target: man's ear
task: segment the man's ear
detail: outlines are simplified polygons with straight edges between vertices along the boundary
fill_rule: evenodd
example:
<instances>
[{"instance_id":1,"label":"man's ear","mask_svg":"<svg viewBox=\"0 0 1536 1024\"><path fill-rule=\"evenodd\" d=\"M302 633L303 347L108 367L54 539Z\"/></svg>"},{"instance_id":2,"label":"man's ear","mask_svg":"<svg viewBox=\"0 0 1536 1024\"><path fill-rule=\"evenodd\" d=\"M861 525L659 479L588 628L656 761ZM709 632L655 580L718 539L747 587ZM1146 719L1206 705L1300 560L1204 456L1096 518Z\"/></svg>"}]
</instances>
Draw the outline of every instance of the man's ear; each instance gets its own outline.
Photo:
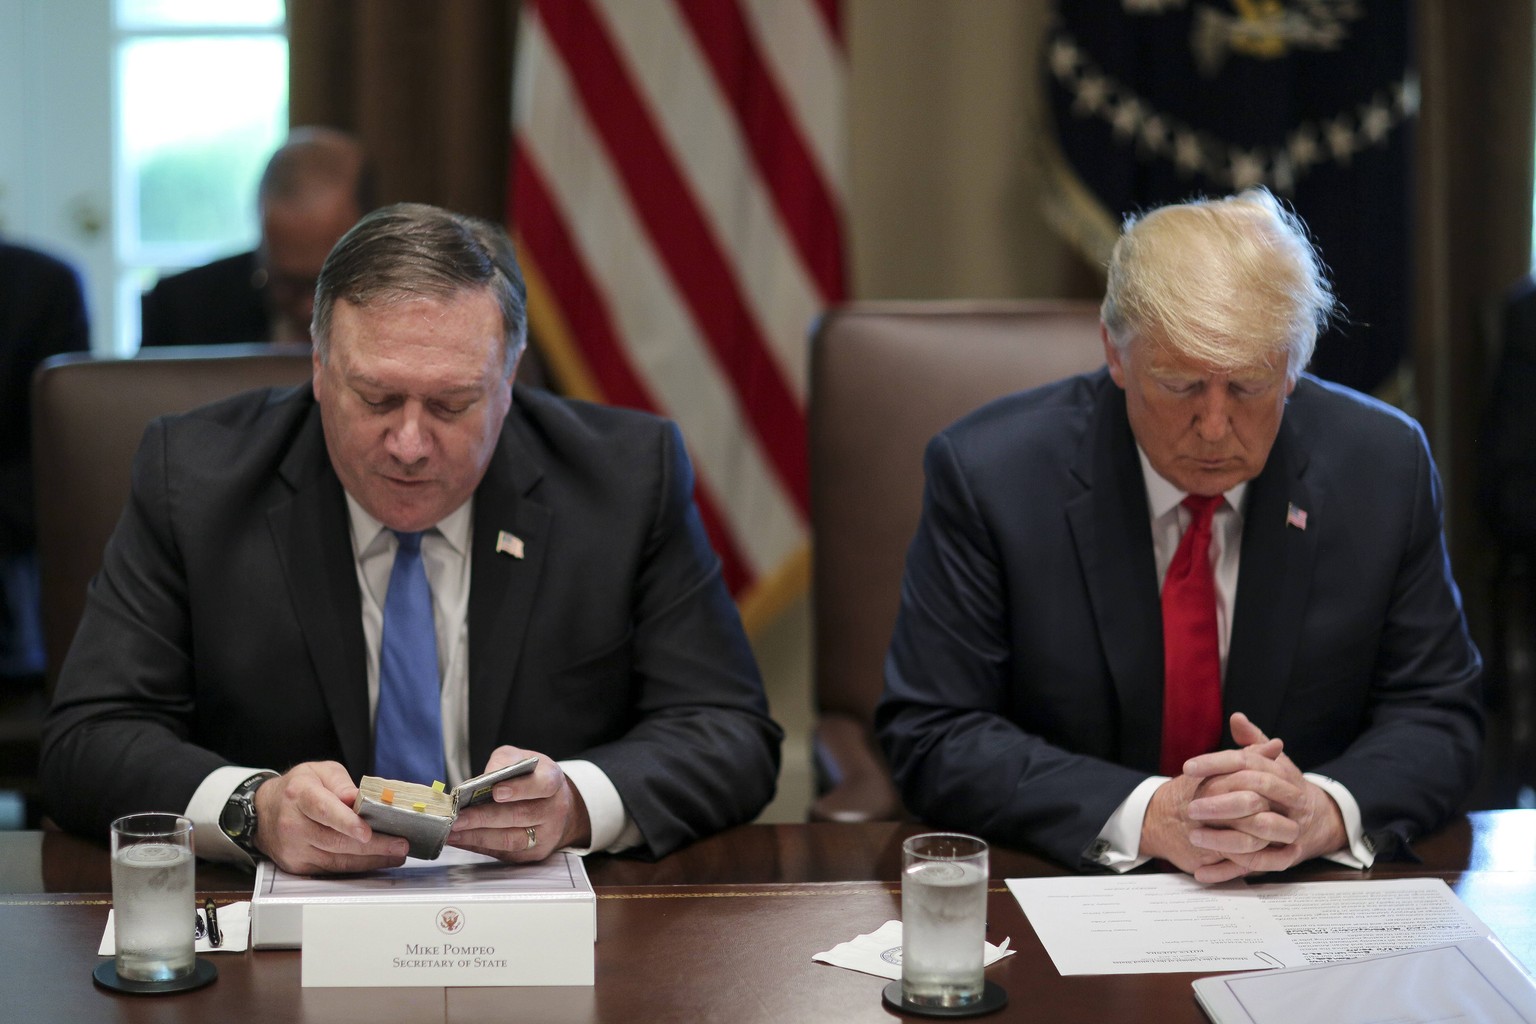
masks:
<instances>
[{"instance_id":1,"label":"man's ear","mask_svg":"<svg viewBox=\"0 0 1536 1024\"><path fill-rule=\"evenodd\" d=\"M1125 372L1121 354L1111 338L1107 328L1101 320L1100 325L1101 340L1104 348L1106 360L1112 379L1122 390L1126 387Z\"/></svg>"}]
</instances>

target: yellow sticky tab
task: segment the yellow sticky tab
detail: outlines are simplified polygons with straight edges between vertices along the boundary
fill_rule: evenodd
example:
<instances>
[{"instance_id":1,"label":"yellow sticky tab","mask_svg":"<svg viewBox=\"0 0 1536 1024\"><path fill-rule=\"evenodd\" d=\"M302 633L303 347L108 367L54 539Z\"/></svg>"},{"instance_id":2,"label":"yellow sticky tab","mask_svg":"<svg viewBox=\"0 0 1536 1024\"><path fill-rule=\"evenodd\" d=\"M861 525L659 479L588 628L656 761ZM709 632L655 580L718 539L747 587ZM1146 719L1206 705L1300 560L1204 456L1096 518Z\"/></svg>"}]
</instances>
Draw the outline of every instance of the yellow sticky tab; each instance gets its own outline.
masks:
<instances>
[{"instance_id":1,"label":"yellow sticky tab","mask_svg":"<svg viewBox=\"0 0 1536 1024\"><path fill-rule=\"evenodd\" d=\"M423 802L415 802L412 806L413 810L420 812L426 810L426 804Z\"/></svg>"},{"instance_id":2,"label":"yellow sticky tab","mask_svg":"<svg viewBox=\"0 0 1536 1024\"><path fill-rule=\"evenodd\" d=\"M445 791L445 783L441 781L434 781L432 788L434 792L441 793Z\"/></svg>"},{"instance_id":3,"label":"yellow sticky tab","mask_svg":"<svg viewBox=\"0 0 1536 1024\"><path fill-rule=\"evenodd\" d=\"M383 803L392 805L394 801L395 795L394 790L387 788L381 789L380 799Z\"/></svg>"}]
</instances>

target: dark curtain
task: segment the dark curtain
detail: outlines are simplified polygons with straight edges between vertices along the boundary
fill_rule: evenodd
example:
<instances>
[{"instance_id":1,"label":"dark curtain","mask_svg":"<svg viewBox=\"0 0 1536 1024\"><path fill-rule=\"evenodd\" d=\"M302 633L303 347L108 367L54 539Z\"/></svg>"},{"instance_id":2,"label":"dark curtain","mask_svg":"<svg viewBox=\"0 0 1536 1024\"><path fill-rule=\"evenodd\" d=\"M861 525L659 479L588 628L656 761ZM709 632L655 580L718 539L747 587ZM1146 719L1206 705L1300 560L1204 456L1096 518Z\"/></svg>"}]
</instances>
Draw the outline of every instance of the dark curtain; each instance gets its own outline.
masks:
<instances>
[{"instance_id":1,"label":"dark curtain","mask_svg":"<svg viewBox=\"0 0 1536 1024\"><path fill-rule=\"evenodd\" d=\"M375 163L379 201L424 201L505 222L514 40L517 8L516 0L365 0L288 0L290 35L290 120L293 125L324 124L351 131L360 137Z\"/></svg>"},{"instance_id":2,"label":"dark curtain","mask_svg":"<svg viewBox=\"0 0 1536 1024\"><path fill-rule=\"evenodd\" d=\"M1486 593L1487 543L1475 509L1477 432L1499 343L1495 328L1502 296L1529 270L1531 260L1533 161L1533 5L1492 0L1427 0L1419 5L1417 34L1423 99L1416 159L1415 293L1412 304L1417 415L1425 427L1441 469L1447 496L1447 527L1455 565L1477 625L1479 605Z\"/></svg>"}]
</instances>

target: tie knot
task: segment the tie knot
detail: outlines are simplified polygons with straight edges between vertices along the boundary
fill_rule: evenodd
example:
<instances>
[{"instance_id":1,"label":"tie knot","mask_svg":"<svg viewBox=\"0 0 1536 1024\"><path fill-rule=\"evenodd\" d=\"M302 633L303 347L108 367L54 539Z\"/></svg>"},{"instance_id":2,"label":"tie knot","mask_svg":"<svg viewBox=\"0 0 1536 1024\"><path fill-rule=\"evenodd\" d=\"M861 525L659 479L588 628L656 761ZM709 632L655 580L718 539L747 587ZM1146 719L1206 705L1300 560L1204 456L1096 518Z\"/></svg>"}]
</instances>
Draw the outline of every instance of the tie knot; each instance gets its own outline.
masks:
<instances>
[{"instance_id":1,"label":"tie knot","mask_svg":"<svg viewBox=\"0 0 1536 1024\"><path fill-rule=\"evenodd\" d=\"M421 531L412 532L391 530L397 538L400 549L412 554L419 551L422 535Z\"/></svg>"},{"instance_id":2,"label":"tie knot","mask_svg":"<svg viewBox=\"0 0 1536 1024\"><path fill-rule=\"evenodd\" d=\"M1192 513L1192 525L1207 524L1211 522L1212 518L1224 499L1223 494L1209 495L1201 495L1189 494L1183 500L1181 504Z\"/></svg>"}]
</instances>

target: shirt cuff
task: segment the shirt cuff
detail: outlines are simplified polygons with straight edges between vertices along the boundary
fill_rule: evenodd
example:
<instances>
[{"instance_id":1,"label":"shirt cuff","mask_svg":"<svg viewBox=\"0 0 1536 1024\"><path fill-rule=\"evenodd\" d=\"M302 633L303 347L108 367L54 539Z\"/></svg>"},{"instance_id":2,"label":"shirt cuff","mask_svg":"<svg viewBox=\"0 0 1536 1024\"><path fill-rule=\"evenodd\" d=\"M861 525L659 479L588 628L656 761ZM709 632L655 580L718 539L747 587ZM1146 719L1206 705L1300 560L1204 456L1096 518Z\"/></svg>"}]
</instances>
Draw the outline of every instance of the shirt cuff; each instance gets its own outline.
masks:
<instances>
[{"instance_id":1,"label":"shirt cuff","mask_svg":"<svg viewBox=\"0 0 1536 1024\"><path fill-rule=\"evenodd\" d=\"M254 859L224 834L221 824L221 817L228 800L239 786L253 776L262 775L275 776L276 773L263 769L235 766L225 766L214 770L205 778L194 793L184 813L193 823L193 835L195 855L206 860L240 864L254 869Z\"/></svg>"},{"instance_id":2,"label":"shirt cuff","mask_svg":"<svg viewBox=\"0 0 1536 1024\"><path fill-rule=\"evenodd\" d=\"M1087 860L1113 872L1122 873L1132 870L1152 859L1139 854L1140 835L1146 812L1153 794L1169 778L1164 776L1151 776L1141 782L1112 814L1085 855Z\"/></svg>"},{"instance_id":3,"label":"shirt cuff","mask_svg":"<svg viewBox=\"0 0 1536 1024\"><path fill-rule=\"evenodd\" d=\"M616 789L604 771L590 761L578 760L560 760L560 766L585 803L590 825L590 845L586 848L569 848L581 856L594 851L617 853L640 844L643 837L627 813Z\"/></svg>"},{"instance_id":4,"label":"shirt cuff","mask_svg":"<svg viewBox=\"0 0 1536 1024\"><path fill-rule=\"evenodd\" d=\"M1340 810L1346 831L1348 846L1339 850L1322 856L1323 858L1347 867L1362 869L1371 867L1374 862L1375 853L1373 845L1364 833L1360 811L1357 802L1348 789L1340 783L1328 777L1313 773L1304 773L1304 778L1314 783L1332 798Z\"/></svg>"}]
</instances>

